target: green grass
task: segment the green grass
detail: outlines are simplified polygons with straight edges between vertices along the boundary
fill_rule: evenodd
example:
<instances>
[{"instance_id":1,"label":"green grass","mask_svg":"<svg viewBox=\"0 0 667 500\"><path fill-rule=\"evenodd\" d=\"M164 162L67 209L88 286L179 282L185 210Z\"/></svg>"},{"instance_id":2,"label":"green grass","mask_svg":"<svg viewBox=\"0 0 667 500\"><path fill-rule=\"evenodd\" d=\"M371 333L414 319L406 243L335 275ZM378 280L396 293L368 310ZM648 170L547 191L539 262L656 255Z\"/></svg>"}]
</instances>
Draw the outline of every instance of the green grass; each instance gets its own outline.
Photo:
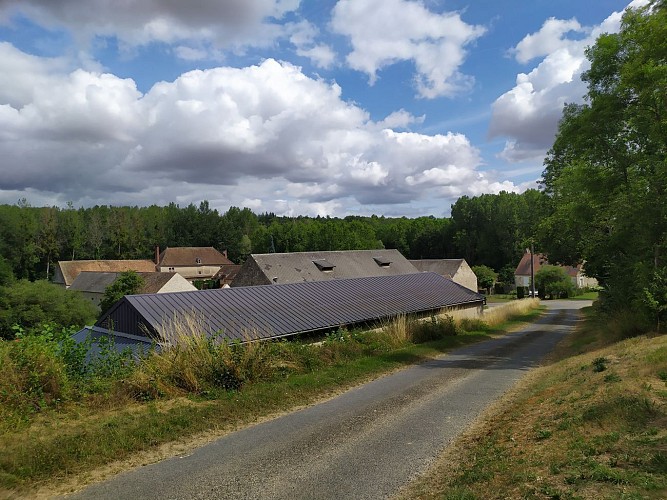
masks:
<instances>
[{"instance_id":1,"label":"green grass","mask_svg":"<svg viewBox=\"0 0 667 500\"><path fill-rule=\"evenodd\" d=\"M504 294L493 294L491 295L487 295L486 297L487 303L501 303L508 302L513 300L517 300L517 299L516 295Z\"/></svg>"},{"instance_id":2,"label":"green grass","mask_svg":"<svg viewBox=\"0 0 667 500\"><path fill-rule=\"evenodd\" d=\"M600 294L596 291L589 291L591 292L586 292L579 295L577 295L569 299L570 300L597 300Z\"/></svg>"},{"instance_id":3,"label":"green grass","mask_svg":"<svg viewBox=\"0 0 667 500\"><path fill-rule=\"evenodd\" d=\"M577 499L618 498L667 498L667 393L664 379L667 372L667 336L623 338L616 333L617 325L603 322L589 309L586 313L587 320L559 346L550 366L541 367L523 382L521 388L475 431L461 439L427 475L412 484L404 493L403 498L566 498Z\"/></svg>"},{"instance_id":4,"label":"green grass","mask_svg":"<svg viewBox=\"0 0 667 500\"><path fill-rule=\"evenodd\" d=\"M233 430L262 418L312 403L393 370L437 356L454 348L487 339L521 323L535 318L541 312L532 310L493 326L477 321L468 322L473 331L463 332L461 327L435 340L415 344L403 337L413 335L429 338L439 328L450 328L449 323L427 320L417 325L403 321L380 332L342 332L332 336L317 348L285 342L276 343L272 348L280 357L263 359L267 351L257 346L229 354L234 360L235 374L244 378L239 390L226 390L223 386L207 383L208 363L211 346L194 340L189 347L197 358L197 363L170 354L171 364L159 357L119 381L114 390L123 392L123 397L94 393L86 399L44 407L38 412L27 417L18 427L3 427L0 440L0 498L4 490L28 496L41 484L53 485L69 478L74 478L114 461L131 459L138 453L153 453L162 445L175 442L186 443L214 428L217 435ZM264 370L257 367L258 358L272 365L272 370ZM252 370L263 375L254 380L248 375ZM143 383L156 390L136 389ZM183 373L186 365L192 369L187 376ZM312 348L318 353L316 359L309 353ZM391 329L390 337L382 333Z\"/></svg>"}]
</instances>

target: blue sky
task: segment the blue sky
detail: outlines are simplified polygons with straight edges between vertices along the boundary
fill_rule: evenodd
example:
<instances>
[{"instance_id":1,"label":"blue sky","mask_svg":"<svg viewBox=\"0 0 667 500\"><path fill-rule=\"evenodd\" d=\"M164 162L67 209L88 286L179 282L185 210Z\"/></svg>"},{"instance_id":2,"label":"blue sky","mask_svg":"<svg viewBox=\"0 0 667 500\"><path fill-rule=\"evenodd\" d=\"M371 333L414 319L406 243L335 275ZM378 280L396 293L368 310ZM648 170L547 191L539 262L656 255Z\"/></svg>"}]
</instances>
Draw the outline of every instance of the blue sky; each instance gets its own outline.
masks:
<instances>
[{"instance_id":1,"label":"blue sky","mask_svg":"<svg viewBox=\"0 0 667 500\"><path fill-rule=\"evenodd\" d=\"M0 0L0 203L14 203L24 197L33 205L165 205L174 201L182 206L206 199L222 212L232 205L285 215L329 215L444 216L459 196L524 190L536 185L564 103L581 101L586 89L579 76L587 67L584 51L600 33L617 31L624 8L646 4L645 0L548 1L378 0L201 0L193 3L164 0L61 0Z\"/></svg>"}]
</instances>

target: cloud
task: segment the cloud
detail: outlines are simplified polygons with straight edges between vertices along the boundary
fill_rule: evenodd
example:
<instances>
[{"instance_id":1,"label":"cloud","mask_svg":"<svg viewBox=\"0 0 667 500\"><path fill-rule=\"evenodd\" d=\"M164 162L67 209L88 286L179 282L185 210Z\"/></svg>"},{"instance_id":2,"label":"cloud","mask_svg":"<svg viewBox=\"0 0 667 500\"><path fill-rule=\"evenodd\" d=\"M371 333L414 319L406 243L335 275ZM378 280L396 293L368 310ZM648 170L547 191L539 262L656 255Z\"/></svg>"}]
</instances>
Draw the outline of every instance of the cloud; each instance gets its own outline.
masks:
<instances>
[{"instance_id":1,"label":"cloud","mask_svg":"<svg viewBox=\"0 0 667 500\"><path fill-rule=\"evenodd\" d=\"M374 84L381 69L401 61L413 61L415 68L414 82L418 95L427 99L442 96L452 96L471 87L473 83L473 78L458 71L466 56L465 48L485 32L484 28L464 23L459 14L454 12L440 14L430 11L420 2L401 0L340 0L333 9L331 26L335 33L349 37L352 48L346 59L349 66L368 75L370 83Z\"/></svg>"},{"instance_id":2,"label":"cloud","mask_svg":"<svg viewBox=\"0 0 667 500\"><path fill-rule=\"evenodd\" d=\"M494 178L476 171L481 162L479 153L462 134L430 135L392 130L420 120L400 109L381 122L373 122L365 110L342 99L339 85L305 76L299 67L270 58L258 65L241 68L222 67L186 72L172 82L159 82L143 95L131 79L123 79L111 74L70 68L61 61L28 55L8 44L0 44L0 75L13 74L0 88L0 202L12 203L22 196L61 205L70 200L79 205L109 204L186 203L207 199L218 209L251 202L259 210L294 213L342 215L363 210L362 206L389 207L400 204L404 210L418 210L419 203L431 196L447 199L443 207L455 200L446 198L448 192L472 193L485 183L493 190ZM433 175L441 170L450 176Z\"/></svg>"},{"instance_id":3,"label":"cloud","mask_svg":"<svg viewBox=\"0 0 667 500\"><path fill-rule=\"evenodd\" d=\"M585 32L575 18L567 21L553 18L549 18L543 25L541 29L536 33L528 35L511 51L515 56L518 62L522 63L526 63L537 57L542 57L546 56L562 47L571 44L568 40L564 38L564 35L571 32L580 33Z\"/></svg>"},{"instance_id":4,"label":"cloud","mask_svg":"<svg viewBox=\"0 0 667 500\"><path fill-rule=\"evenodd\" d=\"M97 36L117 37L121 43L131 47L145 45L155 42L171 44L186 41L207 41L216 47L268 46L277 38L283 35L283 29L278 20L298 8L300 0L199 0L195 6L188 2L160 0L125 0L120 7L117 0L62 0L58 1L40 0L5 0L0 3L0 18L7 20L18 14L24 15L44 27L66 29L82 41L89 40Z\"/></svg>"},{"instance_id":5,"label":"cloud","mask_svg":"<svg viewBox=\"0 0 667 500\"><path fill-rule=\"evenodd\" d=\"M310 22L304 21L289 25L288 30L291 31L290 41L296 48L297 55L308 58L317 67L325 69L330 69L334 64L336 59L336 55L332 48L324 44L317 44L316 40L319 34L318 28Z\"/></svg>"},{"instance_id":6,"label":"cloud","mask_svg":"<svg viewBox=\"0 0 667 500\"><path fill-rule=\"evenodd\" d=\"M493 105L488 134L490 138L507 137L506 146L498 156L510 162L530 161L541 162L546 152L552 145L565 103L581 103L588 89L580 77L582 72L588 69L589 64L585 56L585 48L593 44L600 34L606 32L612 33L620 30L622 12L614 12L598 26L584 28L575 19L567 20L548 19L539 31L523 38L511 52L519 62L524 63L539 57L544 58L531 71L517 75L515 87L498 98ZM647 4L646 0L636 0L629 5L636 7ZM575 38L567 38L573 34Z\"/></svg>"}]
</instances>

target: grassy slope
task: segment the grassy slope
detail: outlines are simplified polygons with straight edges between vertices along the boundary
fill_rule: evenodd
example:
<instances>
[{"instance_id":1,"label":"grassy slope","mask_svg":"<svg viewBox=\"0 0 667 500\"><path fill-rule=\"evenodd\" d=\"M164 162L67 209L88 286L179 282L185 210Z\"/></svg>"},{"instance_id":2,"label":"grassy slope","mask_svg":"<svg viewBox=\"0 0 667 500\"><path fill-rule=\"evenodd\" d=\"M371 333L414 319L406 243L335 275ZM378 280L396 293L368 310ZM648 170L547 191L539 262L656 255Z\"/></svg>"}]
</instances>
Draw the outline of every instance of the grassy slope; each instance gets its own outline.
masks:
<instances>
[{"instance_id":1,"label":"grassy slope","mask_svg":"<svg viewBox=\"0 0 667 500\"><path fill-rule=\"evenodd\" d=\"M396 369L437 355L459 346L483 340L534 319L541 312L534 310L513 321L503 323L491 330L447 337L437 341L414 345L384 354L345 361L306 374L291 374L287 377L249 385L237 392L220 391L209 395L209 399L184 397L144 404L134 403L109 408L104 406L72 406L58 412L46 412L20 431L0 433L0 496L19 495L34 497L41 487L45 495L65 492L92 480L100 479L121 469L152 462L187 450L238 428L283 412L327 398L348 388Z\"/></svg>"},{"instance_id":2,"label":"grassy slope","mask_svg":"<svg viewBox=\"0 0 667 500\"><path fill-rule=\"evenodd\" d=\"M556 351L551 364L536 371L475 429L454 446L428 474L411 485L404 493L405 498L449 498L453 499L524 498L667 498L667 336L639 337L615 342L607 336L610 329L589 319Z\"/></svg>"}]
</instances>

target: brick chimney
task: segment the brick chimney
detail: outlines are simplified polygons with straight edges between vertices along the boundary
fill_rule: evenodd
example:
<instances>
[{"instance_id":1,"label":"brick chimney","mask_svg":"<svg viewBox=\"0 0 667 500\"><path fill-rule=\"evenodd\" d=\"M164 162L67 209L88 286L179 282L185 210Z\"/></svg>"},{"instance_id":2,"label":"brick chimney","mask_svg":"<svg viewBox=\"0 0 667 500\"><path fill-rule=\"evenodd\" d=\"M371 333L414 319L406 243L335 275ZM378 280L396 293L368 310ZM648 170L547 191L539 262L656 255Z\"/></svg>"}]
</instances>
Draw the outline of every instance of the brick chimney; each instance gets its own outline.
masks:
<instances>
[{"instance_id":1,"label":"brick chimney","mask_svg":"<svg viewBox=\"0 0 667 500\"><path fill-rule=\"evenodd\" d=\"M157 245L155 249L155 261L156 267L159 265L160 251L159 245Z\"/></svg>"}]
</instances>

